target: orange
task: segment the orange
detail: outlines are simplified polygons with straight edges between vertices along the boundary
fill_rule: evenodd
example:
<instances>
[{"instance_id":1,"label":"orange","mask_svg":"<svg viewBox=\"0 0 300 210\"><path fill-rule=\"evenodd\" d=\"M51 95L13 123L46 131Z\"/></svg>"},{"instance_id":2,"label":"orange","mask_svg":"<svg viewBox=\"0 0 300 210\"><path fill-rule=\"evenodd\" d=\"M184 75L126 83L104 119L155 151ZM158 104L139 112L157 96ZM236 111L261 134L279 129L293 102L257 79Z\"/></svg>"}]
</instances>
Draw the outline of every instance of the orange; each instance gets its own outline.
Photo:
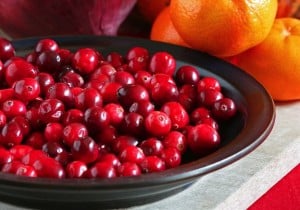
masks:
<instances>
[{"instance_id":1,"label":"orange","mask_svg":"<svg viewBox=\"0 0 300 210\"><path fill-rule=\"evenodd\" d=\"M216 1L200 0L172 0L170 4L170 13L171 19L176 29L180 35L192 48L200 50L219 57L231 56L242 52L256 45L265 39L273 24L276 15L278 0L220 0Z\"/></svg>"},{"instance_id":2,"label":"orange","mask_svg":"<svg viewBox=\"0 0 300 210\"><path fill-rule=\"evenodd\" d=\"M170 43L172 44L184 46L188 47L189 46L185 43L176 30L171 20L169 12L169 7L166 7L158 16L154 22L151 29L150 38L152 40Z\"/></svg>"},{"instance_id":3,"label":"orange","mask_svg":"<svg viewBox=\"0 0 300 210\"><path fill-rule=\"evenodd\" d=\"M236 56L235 60L235 64L250 74L260 82L270 93L274 100L279 101L295 100L300 99L300 20L293 18L280 18L275 20L275 22L268 36L263 42L252 48Z\"/></svg>"},{"instance_id":4,"label":"orange","mask_svg":"<svg viewBox=\"0 0 300 210\"><path fill-rule=\"evenodd\" d=\"M300 11L299 12L300 4L300 0L278 0L278 8L276 17L278 18L283 17L299 17Z\"/></svg>"},{"instance_id":5,"label":"orange","mask_svg":"<svg viewBox=\"0 0 300 210\"><path fill-rule=\"evenodd\" d=\"M152 23L158 15L165 7L169 6L170 0L138 0L137 3L137 8L139 12L145 19L147 21L150 23Z\"/></svg>"}]
</instances>

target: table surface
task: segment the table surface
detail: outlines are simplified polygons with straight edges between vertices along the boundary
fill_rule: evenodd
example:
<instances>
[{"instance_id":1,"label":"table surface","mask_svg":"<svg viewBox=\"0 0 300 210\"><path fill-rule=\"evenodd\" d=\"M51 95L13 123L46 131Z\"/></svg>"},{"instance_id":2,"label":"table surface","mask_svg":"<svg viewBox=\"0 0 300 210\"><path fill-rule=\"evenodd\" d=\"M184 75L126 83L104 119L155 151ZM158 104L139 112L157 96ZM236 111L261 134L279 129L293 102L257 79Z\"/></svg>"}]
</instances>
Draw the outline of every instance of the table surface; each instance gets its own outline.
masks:
<instances>
[{"instance_id":1,"label":"table surface","mask_svg":"<svg viewBox=\"0 0 300 210\"><path fill-rule=\"evenodd\" d=\"M287 174L300 163L300 133L299 129L300 115L300 101L285 103L276 103L276 118L274 127L271 133L263 143L254 151L245 157L230 165L211 174L206 175L200 179L187 189L177 194L165 199L149 204L128 208L131 210L179 210L188 208L193 210L204 209L247 209ZM0 210L20 210L25 209L15 206L6 204L0 202ZM300 200L297 200L297 204L300 204Z\"/></svg>"}]
</instances>

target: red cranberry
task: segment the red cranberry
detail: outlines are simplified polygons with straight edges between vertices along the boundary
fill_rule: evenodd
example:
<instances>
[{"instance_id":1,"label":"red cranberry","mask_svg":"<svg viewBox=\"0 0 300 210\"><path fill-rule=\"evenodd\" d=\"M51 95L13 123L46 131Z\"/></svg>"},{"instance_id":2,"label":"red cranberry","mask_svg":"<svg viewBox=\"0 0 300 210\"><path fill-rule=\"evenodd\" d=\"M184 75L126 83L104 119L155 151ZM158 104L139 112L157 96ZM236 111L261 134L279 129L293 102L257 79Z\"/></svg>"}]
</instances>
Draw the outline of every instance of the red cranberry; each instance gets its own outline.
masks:
<instances>
[{"instance_id":1,"label":"red cranberry","mask_svg":"<svg viewBox=\"0 0 300 210\"><path fill-rule=\"evenodd\" d=\"M15 56L16 53L14 48L11 42L8 40L4 38L0 38L0 60L3 62L5 62L12 57Z\"/></svg>"},{"instance_id":2,"label":"red cranberry","mask_svg":"<svg viewBox=\"0 0 300 210\"><path fill-rule=\"evenodd\" d=\"M119 71L114 74L112 75L111 76L110 78L112 82L116 82L122 85L127 85L134 84L135 82L135 80L133 76L129 73L125 71Z\"/></svg>"},{"instance_id":3,"label":"red cranberry","mask_svg":"<svg viewBox=\"0 0 300 210\"><path fill-rule=\"evenodd\" d=\"M125 107L127 110L134 102L138 101L147 100L148 102L149 98L150 100L148 92L143 86L135 84L131 84L133 85L126 85L122 87L118 90L118 99L121 105Z\"/></svg>"},{"instance_id":4,"label":"red cranberry","mask_svg":"<svg viewBox=\"0 0 300 210\"><path fill-rule=\"evenodd\" d=\"M167 74L171 76L173 76L174 71L175 73L176 65L176 61L171 54L170 54L166 52L155 52L150 59L149 67L149 71L154 74L155 73L162 73Z\"/></svg>"},{"instance_id":5,"label":"red cranberry","mask_svg":"<svg viewBox=\"0 0 300 210\"><path fill-rule=\"evenodd\" d=\"M3 112L6 116L6 117L10 119L16 116L22 115L23 116L25 115L26 111L26 106L23 101L17 100L6 100L8 101L4 101L1 108Z\"/></svg>"},{"instance_id":6,"label":"red cranberry","mask_svg":"<svg viewBox=\"0 0 300 210\"><path fill-rule=\"evenodd\" d=\"M171 148L166 148L162 151L161 158L165 163L167 169L168 168L173 168L179 166L181 162L181 155L180 151L173 147L169 147Z\"/></svg>"},{"instance_id":7,"label":"red cranberry","mask_svg":"<svg viewBox=\"0 0 300 210\"><path fill-rule=\"evenodd\" d=\"M53 122L51 122L47 124L44 130L44 136L46 141L51 142L59 142L61 141L64 127L63 126L61 123Z\"/></svg>"},{"instance_id":8,"label":"red cranberry","mask_svg":"<svg viewBox=\"0 0 300 210\"><path fill-rule=\"evenodd\" d=\"M14 146L9 149L10 154L12 155L14 160L20 160L26 155L32 151L34 149L31 146L23 144L19 144Z\"/></svg>"},{"instance_id":9,"label":"red cranberry","mask_svg":"<svg viewBox=\"0 0 300 210\"><path fill-rule=\"evenodd\" d=\"M66 174L68 178L81 178L85 175L84 174L88 169L88 168L85 162L76 160L77 161L73 161L67 164L66 169Z\"/></svg>"},{"instance_id":10,"label":"red cranberry","mask_svg":"<svg viewBox=\"0 0 300 210\"><path fill-rule=\"evenodd\" d=\"M38 72L37 68L30 63L22 59L16 59L6 66L4 70L5 72L5 78L8 85L12 86L14 82L22 79L27 77L34 78L35 78Z\"/></svg>"},{"instance_id":11,"label":"red cranberry","mask_svg":"<svg viewBox=\"0 0 300 210\"><path fill-rule=\"evenodd\" d=\"M210 126L206 124L199 124L189 129L187 135L187 142L189 147L193 153L197 156L203 156L208 154L216 150L220 144L220 137L218 133L215 129Z\"/></svg>"},{"instance_id":12,"label":"red cranberry","mask_svg":"<svg viewBox=\"0 0 300 210\"><path fill-rule=\"evenodd\" d=\"M60 81L67 84L68 86L73 87L82 87L84 84L84 78L79 74L75 72L68 72L64 74L60 79Z\"/></svg>"},{"instance_id":13,"label":"red cranberry","mask_svg":"<svg viewBox=\"0 0 300 210\"><path fill-rule=\"evenodd\" d=\"M55 73L58 72L61 68L61 58L59 54L57 52L53 51L43 51L37 56L36 60L36 64L39 70L43 72Z\"/></svg>"},{"instance_id":14,"label":"red cranberry","mask_svg":"<svg viewBox=\"0 0 300 210\"><path fill-rule=\"evenodd\" d=\"M170 117L166 114L164 112L158 111L153 111L149 113L149 114L145 119L145 127L148 133L149 133L154 136L163 136L170 132L172 126Z\"/></svg>"},{"instance_id":15,"label":"red cranberry","mask_svg":"<svg viewBox=\"0 0 300 210\"><path fill-rule=\"evenodd\" d=\"M190 121L194 124L195 124L203 119L208 118L212 117L211 116L210 110L207 108L203 107L199 107L195 109L194 109L190 115Z\"/></svg>"},{"instance_id":16,"label":"red cranberry","mask_svg":"<svg viewBox=\"0 0 300 210\"><path fill-rule=\"evenodd\" d=\"M141 57L148 58L149 56L149 52L146 48L138 46L137 47L133 47L127 51L126 57L127 61L128 61L132 59L137 57Z\"/></svg>"},{"instance_id":17,"label":"red cranberry","mask_svg":"<svg viewBox=\"0 0 300 210\"><path fill-rule=\"evenodd\" d=\"M110 123L115 126L121 125L120 124L123 120L125 115L125 111L121 105L119 104L113 103L109 103L104 106L105 111L107 112L110 117Z\"/></svg>"},{"instance_id":18,"label":"red cranberry","mask_svg":"<svg viewBox=\"0 0 300 210\"><path fill-rule=\"evenodd\" d=\"M13 98L14 92L15 91L11 88L6 88L8 89L0 89L0 103L2 103Z\"/></svg>"},{"instance_id":19,"label":"red cranberry","mask_svg":"<svg viewBox=\"0 0 300 210\"><path fill-rule=\"evenodd\" d=\"M114 142L117 137L118 133L116 128L114 126L110 125L109 125L105 127L104 128L97 132L95 139L97 142L98 143L103 144L110 145Z\"/></svg>"},{"instance_id":20,"label":"red cranberry","mask_svg":"<svg viewBox=\"0 0 300 210\"><path fill-rule=\"evenodd\" d=\"M187 148L187 141L185 135L183 133L176 131L172 131L166 135L162 141L164 148L175 148L182 154L184 154Z\"/></svg>"},{"instance_id":21,"label":"red cranberry","mask_svg":"<svg viewBox=\"0 0 300 210\"><path fill-rule=\"evenodd\" d=\"M79 139L84 138L88 136L88 131L85 125L80 123L71 123L67 125L66 125L63 130L62 137L63 143L70 147L73 145L74 141Z\"/></svg>"},{"instance_id":22,"label":"red cranberry","mask_svg":"<svg viewBox=\"0 0 300 210\"><path fill-rule=\"evenodd\" d=\"M100 89L100 93L103 98L103 103L118 103L118 93L119 89L123 86L120 84L115 82L111 82L106 84L105 84L101 90Z\"/></svg>"},{"instance_id":23,"label":"red cranberry","mask_svg":"<svg viewBox=\"0 0 300 210\"><path fill-rule=\"evenodd\" d=\"M210 89L206 89L208 90L204 90L199 93L198 96L197 100L199 105L201 106L212 107L215 102L223 98L223 94L220 92L216 90Z\"/></svg>"},{"instance_id":24,"label":"red cranberry","mask_svg":"<svg viewBox=\"0 0 300 210\"><path fill-rule=\"evenodd\" d=\"M12 162L14 159L14 155L8 150L3 147L0 147L0 169L4 164Z\"/></svg>"},{"instance_id":25,"label":"red cranberry","mask_svg":"<svg viewBox=\"0 0 300 210\"><path fill-rule=\"evenodd\" d=\"M49 87L46 94L46 98L49 99L57 99L61 101L68 107L72 107L74 103L74 97L70 87L67 84L60 82L59 83L55 83L49 86Z\"/></svg>"},{"instance_id":26,"label":"red cranberry","mask_svg":"<svg viewBox=\"0 0 300 210\"><path fill-rule=\"evenodd\" d=\"M166 83L170 83L174 85L176 85L175 81L174 81L172 76L167 74L161 73L157 73L155 74L151 77L150 84L150 89L151 89L158 84Z\"/></svg>"},{"instance_id":27,"label":"red cranberry","mask_svg":"<svg viewBox=\"0 0 300 210\"><path fill-rule=\"evenodd\" d=\"M87 136L88 137L78 139L74 141L72 146L71 148L71 152L74 159L82 161L86 163L91 163L98 159L99 152L98 147L96 143L91 137Z\"/></svg>"},{"instance_id":28,"label":"red cranberry","mask_svg":"<svg viewBox=\"0 0 300 210\"><path fill-rule=\"evenodd\" d=\"M31 125L28 120L25 116L17 115L19 116L14 116L16 117L12 118L10 122L16 122L20 127L24 136L28 135L30 133L31 129Z\"/></svg>"},{"instance_id":29,"label":"red cranberry","mask_svg":"<svg viewBox=\"0 0 300 210\"><path fill-rule=\"evenodd\" d=\"M4 125L6 124L7 120L6 116L4 112L0 110L0 129L3 128Z\"/></svg>"},{"instance_id":30,"label":"red cranberry","mask_svg":"<svg viewBox=\"0 0 300 210\"><path fill-rule=\"evenodd\" d=\"M179 90L178 102L185 108L187 112L191 112L195 107L197 103L196 99L197 97L197 92L195 87L196 86L187 84L182 86L181 86Z\"/></svg>"},{"instance_id":31,"label":"red cranberry","mask_svg":"<svg viewBox=\"0 0 300 210\"><path fill-rule=\"evenodd\" d=\"M141 168L143 172L148 173L150 173L164 171L166 168L165 162L160 158L157 156L146 156L140 165Z\"/></svg>"},{"instance_id":32,"label":"red cranberry","mask_svg":"<svg viewBox=\"0 0 300 210\"><path fill-rule=\"evenodd\" d=\"M15 145L17 145L21 143L23 139L23 135L22 130L18 123L16 122L9 122L2 128L1 135L1 144L6 146L11 147Z\"/></svg>"},{"instance_id":33,"label":"red cranberry","mask_svg":"<svg viewBox=\"0 0 300 210\"><path fill-rule=\"evenodd\" d=\"M121 177L126 177L137 176L141 175L142 172L141 171L140 166L139 168L138 164L131 162L124 162L126 163L122 163L117 169L118 175Z\"/></svg>"},{"instance_id":34,"label":"red cranberry","mask_svg":"<svg viewBox=\"0 0 300 210\"><path fill-rule=\"evenodd\" d=\"M19 99L25 101L25 102L30 101L38 97L40 93L40 86L37 80L36 80L32 78L24 78L24 79L16 81L13 86L14 92L14 96Z\"/></svg>"},{"instance_id":35,"label":"red cranberry","mask_svg":"<svg viewBox=\"0 0 300 210\"><path fill-rule=\"evenodd\" d=\"M108 84L109 80L108 76L104 75L102 75L102 76L98 78L100 79L95 79L91 80L86 83L85 83L83 87L86 88L93 88L100 92L100 94L102 90L105 85Z\"/></svg>"},{"instance_id":36,"label":"red cranberry","mask_svg":"<svg viewBox=\"0 0 300 210\"><path fill-rule=\"evenodd\" d=\"M212 77L205 77L201 79L197 84L197 91L200 92L204 90L211 89L211 90L215 90L220 92L221 90L221 86L218 80Z\"/></svg>"},{"instance_id":37,"label":"red cranberry","mask_svg":"<svg viewBox=\"0 0 300 210\"><path fill-rule=\"evenodd\" d=\"M59 50L57 51L59 55L61 58L61 62L62 66L67 65L71 65L73 54L70 50L62 48L59 48L61 49L57 49Z\"/></svg>"},{"instance_id":38,"label":"red cranberry","mask_svg":"<svg viewBox=\"0 0 300 210\"><path fill-rule=\"evenodd\" d=\"M135 73L139 71L147 69L149 60L148 61L148 57L144 57L140 56L142 57L135 57L128 61L128 69L131 73Z\"/></svg>"},{"instance_id":39,"label":"red cranberry","mask_svg":"<svg viewBox=\"0 0 300 210\"><path fill-rule=\"evenodd\" d=\"M115 68L115 67L110 64L106 63L107 64L103 64L98 67L95 71L93 71L89 77L89 80L99 79L100 76L103 75L107 76L109 78L117 72Z\"/></svg>"},{"instance_id":40,"label":"red cranberry","mask_svg":"<svg viewBox=\"0 0 300 210\"><path fill-rule=\"evenodd\" d=\"M122 55L116 52L110 52L107 56L107 61L114 67L118 67L122 65L124 63L124 59Z\"/></svg>"},{"instance_id":41,"label":"red cranberry","mask_svg":"<svg viewBox=\"0 0 300 210\"><path fill-rule=\"evenodd\" d=\"M40 90L42 95L46 95L47 92L49 87L55 83L55 81L51 74L44 72L39 72L35 78L39 83L40 87Z\"/></svg>"},{"instance_id":42,"label":"red cranberry","mask_svg":"<svg viewBox=\"0 0 300 210\"><path fill-rule=\"evenodd\" d=\"M75 105L77 109L84 110L91 107L96 106L102 106L103 102L102 96L100 94L96 89L92 88L85 88L85 89L75 97Z\"/></svg>"},{"instance_id":43,"label":"red cranberry","mask_svg":"<svg viewBox=\"0 0 300 210\"><path fill-rule=\"evenodd\" d=\"M155 107L155 106L151 101L143 100L142 101L138 101L133 103L129 108L129 112L134 112L139 114L143 116L144 117L146 117L150 112L154 111Z\"/></svg>"},{"instance_id":44,"label":"red cranberry","mask_svg":"<svg viewBox=\"0 0 300 210\"><path fill-rule=\"evenodd\" d=\"M200 78L199 72L195 67L188 65L184 65L179 68L176 73L175 76L177 83L181 85L186 84L193 84L193 85L197 84Z\"/></svg>"},{"instance_id":45,"label":"red cranberry","mask_svg":"<svg viewBox=\"0 0 300 210\"><path fill-rule=\"evenodd\" d=\"M110 117L106 111L103 107L94 106L92 107L87 109L84 113L84 121L90 131L93 132L97 131L98 129L102 129L109 125L110 123Z\"/></svg>"},{"instance_id":46,"label":"red cranberry","mask_svg":"<svg viewBox=\"0 0 300 210\"><path fill-rule=\"evenodd\" d=\"M184 128L189 122L189 116L188 114L181 104L177 102L167 102L161 107L161 111L165 113L170 117L172 126L172 129L176 129L175 130Z\"/></svg>"},{"instance_id":47,"label":"red cranberry","mask_svg":"<svg viewBox=\"0 0 300 210\"><path fill-rule=\"evenodd\" d=\"M212 118L204 118L202 119L201 119L197 122L194 124L206 124L212 127L216 130L220 129L219 128L219 126L217 122L217 121Z\"/></svg>"},{"instance_id":48,"label":"red cranberry","mask_svg":"<svg viewBox=\"0 0 300 210\"><path fill-rule=\"evenodd\" d=\"M121 163L119 159L115 154L111 153L107 153L103 155L102 155L100 159L99 158L99 162L105 162L110 163L115 167L117 168L118 167L122 164Z\"/></svg>"},{"instance_id":49,"label":"red cranberry","mask_svg":"<svg viewBox=\"0 0 300 210\"><path fill-rule=\"evenodd\" d=\"M84 115L83 111L82 111L78 109L68 109L64 114L62 118L62 120L61 120L63 125L68 125L68 124L77 122L78 123L83 123L84 121Z\"/></svg>"},{"instance_id":50,"label":"red cranberry","mask_svg":"<svg viewBox=\"0 0 300 210\"><path fill-rule=\"evenodd\" d=\"M52 141L48 141L50 142L46 142L42 147L42 150L48 155L53 158L57 156L59 154L66 151L65 150L64 148L60 143Z\"/></svg>"},{"instance_id":51,"label":"red cranberry","mask_svg":"<svg viewBox=\"0 0 300 210\"><path fill-rule=\"evenodd\" d=\"M43 147L44 143L46 143L43 133L38 131L37 131L30 133L26 139L25 140L25 144L33 148L34 149L42 149L42 145Z\"/></svg>"},{"instance_id":52,"label":"red cranberry","mask_svg":"<svg viewBox=\"0 0 300 210\"><path fill-rule=\"evenodd\" d=\"M122 151L128 146L136 146L138 145L138 141L137 138L133 137L134 136L125 135L121 135L120 137L119 135L113 143L112 146L113 151L117 154L118 154Z\"/></svg>"},{"instance_id":53,"label":"red cranberry","mask_svg":"<svg viewBox=\"0 0 300 210\"><path fill-rule=\"evenodd\" d=\"M151 97L154 103L160 105L161 105L169 101L177 101L179 94L179 92L177 86L171 83L158 83L151 89L150 94L151 92Z\"/></svg>"},{"instance_id":54,"label":"red cranberry","mask_svg":"<svg viewBox=\"0 0 300 210\"><path fill-rule=\"evenodd\" d=\"M213 116L220 120L226 120L230 118L235 115L235 114L237 110L235 103L232 99L228 98L223 98L219 100L218 100L213 104L212 108L212 112Z\"/></svg>"},{"instance_id":55,"label":"red cranberry","mask_svg":"<svg viewBox=\"0 0 300 210\"><path fill-rule=\"evenodd\" d=\"M64 114L65 108L64 104L60 100L53 98L49 99L47 99L42 102L41 103L38 109L38 114L43 123L58 122L59 122Z\"/></svg>"},{"instance_id":56,"label":"red cranberry","mask_svg":"<svg viewBox=\"0 0 300 210\"><path fill-rule=\"evenodd\" d=\"M60 48L59 47L56 41L52 39L43 39L39 40L35 47L35 52L40 53L40 52L49 51L56 51Z\"/></svg>"},{"instance_id":57,"label":"red cranberry","mask_svg":"<svg viewBox=\"0 0 300 210\"><path fill-rule=\"evenodd\" d=\"M139 70L141 71L137 71L134 75L135 81L135 83L143 86L148 90L150 90L150 83L152 76L150 73L144 70Z\"/></svg>"},{"instance_id":58,"label":"red cranberry","mask_svg":"<svg viewBox=\"0 0 300 210\"><path fill-rule=\"evenodd\" d=\"M117 173L116 169L113 164L112 164L108 162L99 162L97 163L89 169L88 174L87 172L89 178L113 178L117 177Z\"/></svg>"},{"instance_id":59,"label":"red cranberry","mask_svg":"<svg viewBox=\"0 0 300 210\"><path fill-rule=\"evenodd\" d=\"M99 57L95 50L90 48L83 48L78 50L77 50L74 55L72 61L72 66L76 69L81 73L84 74L88 74L94 71L95 70L99 63Z\"/></svg>"},{"instance_id":60,"label":"red cranberry","mask_svg":"<svg viewBox=\"0 0 300 210\"><path fill-rule=\"evenodd\" d=\"M119 155L120 161L124 163L125 162L131 162L139 164L144 160L145 156L145 153L144 155L143 150L136 146L127 146L121 151Z\"/></svg>"},{"instance_id":61,"label":"red cranberry","mask_svg":"<svg viewBox=\"0 0 300 210\"><path fill-rule=\"evenodd\" d=\"M138 137L144 135L145 131L144 126L144 117L137 113L131 112L126 114L123 121L121 125L121 129L123 132L124 133Z\"/></svg>"},{"instance_id":62,"label":"red cranberry","mask_svg":"<svg viewBox=\"0 0 300 210\"><path fill-rule=\"evenodd\" d=\"M139 146L143 151L146 156L148 156L155 155L160 156L164 148L164 147L161 141L156 138L152 137L144 140L139 144Z\"/></svg>"}]
</instances>

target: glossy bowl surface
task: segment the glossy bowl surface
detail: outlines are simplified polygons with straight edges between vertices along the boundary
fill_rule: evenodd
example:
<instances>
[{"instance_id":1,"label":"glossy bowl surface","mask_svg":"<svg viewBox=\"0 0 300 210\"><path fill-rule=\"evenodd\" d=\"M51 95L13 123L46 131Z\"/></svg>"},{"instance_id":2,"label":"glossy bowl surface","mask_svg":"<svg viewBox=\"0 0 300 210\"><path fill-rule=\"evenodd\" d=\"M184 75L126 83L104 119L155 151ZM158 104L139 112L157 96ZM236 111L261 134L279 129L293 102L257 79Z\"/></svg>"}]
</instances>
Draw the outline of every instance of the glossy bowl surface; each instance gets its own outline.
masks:
<instances>
[{"instance_id":1,"label":"glossy bowl surface","mask_svg":"<svg viewBox=\"0 0 300 210\"><path fill-rule=\"evenodd\" d=\"M134 46L144 46L152 53L159 51L168 51L176 58L178 66L186 64L193 65L199 69L201 76L214 76L220 81L225 95L234 99L238 108L238 113L236 117L225 125L221 132L222 138L222 147L215 152L202 158L190 161L176 168L159 173L146 174L138 177L97 180L89 180L85 179L77 180L71 179L57 180L41 178L29 178L0 173L0 201L31 208L66 209L93 209L126 207L148 203L167 197L183 190L202 176L211 173L236 161L248 154L263 142L272 130L275 119L274 104L270 96L262 86L250 76L234 66L216 58L203 53L186 48L143 39L120 37L90 36L64 36L60 37L50 37L57 41L61 47L75 50L84 47L94 47L104 54L114 51L124 54L130 48ZM31 39L16 40L12 42L20 56L31 51L40 38L29 38Z\"/></svg>"}]
</instances>

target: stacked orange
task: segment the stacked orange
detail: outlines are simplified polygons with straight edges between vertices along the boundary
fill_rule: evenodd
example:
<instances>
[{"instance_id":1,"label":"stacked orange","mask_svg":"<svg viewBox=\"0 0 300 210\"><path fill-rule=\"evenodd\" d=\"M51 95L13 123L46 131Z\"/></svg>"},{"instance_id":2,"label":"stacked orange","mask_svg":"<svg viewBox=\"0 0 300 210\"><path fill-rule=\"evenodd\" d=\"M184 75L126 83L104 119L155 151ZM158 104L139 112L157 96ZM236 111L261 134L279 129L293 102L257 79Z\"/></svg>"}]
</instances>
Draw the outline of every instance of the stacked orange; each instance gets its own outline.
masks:
<instances>
[{"instance_id":1,"label":"stacked orange","mask_svg":"<svg viewBox=\"0 0 300 210\"><path fill-rule=\"evenodd\" d=\"M260 1L252 0L243 0L235 1L221 0L217 3L205 0L171 0L169 6L165 5L157 16L153 23L150 37L151 39L190 47L224 59L229 57L234 58L235 64L237 65L261 82L270 93L274 100L280 101L295 100L300 99L300 20L293 18L278 18L277 10L279 6L277 0L264 0Z\"/></svg>"}]
</instances>

